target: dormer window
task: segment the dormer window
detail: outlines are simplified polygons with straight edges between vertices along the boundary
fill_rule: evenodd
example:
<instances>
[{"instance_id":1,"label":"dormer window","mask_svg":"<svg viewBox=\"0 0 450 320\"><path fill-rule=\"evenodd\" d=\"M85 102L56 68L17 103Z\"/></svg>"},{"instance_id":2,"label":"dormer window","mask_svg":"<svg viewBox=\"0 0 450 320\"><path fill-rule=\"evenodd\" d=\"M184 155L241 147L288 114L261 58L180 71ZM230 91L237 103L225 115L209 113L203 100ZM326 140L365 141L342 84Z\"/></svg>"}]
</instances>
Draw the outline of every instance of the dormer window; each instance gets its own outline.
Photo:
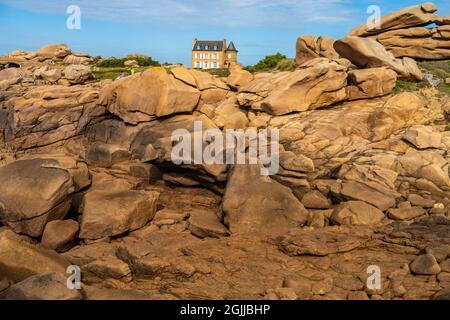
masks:
<instances>
[{"instance_id":1,"label":"dormer window","mask_svg":"<svg viewBox=\"0 0 450 320\"><path fill-rule=\"evenodd\" d=\"M214 45L214 50L217 51L218 49L217 45Z\"/></svg>"},{"instance_id":2,"label":"dormer window","mask_svg":"<svg viewBox=\"0 0 450 320\"><path fill-rule=\"evenodd\" d=\"M209 50L207 49L209 48L207 44L205 47L205 50Z\"/></svg>"},{"instance_id":3,"label":"dormer window","mask_svg":"<svg viewBox=\"0 0 450 320\"><path fill-rule=\"evenodd\" d=\"M197 50L200 50L200 45L197 45Z\"/></svg>"}]
</instances>

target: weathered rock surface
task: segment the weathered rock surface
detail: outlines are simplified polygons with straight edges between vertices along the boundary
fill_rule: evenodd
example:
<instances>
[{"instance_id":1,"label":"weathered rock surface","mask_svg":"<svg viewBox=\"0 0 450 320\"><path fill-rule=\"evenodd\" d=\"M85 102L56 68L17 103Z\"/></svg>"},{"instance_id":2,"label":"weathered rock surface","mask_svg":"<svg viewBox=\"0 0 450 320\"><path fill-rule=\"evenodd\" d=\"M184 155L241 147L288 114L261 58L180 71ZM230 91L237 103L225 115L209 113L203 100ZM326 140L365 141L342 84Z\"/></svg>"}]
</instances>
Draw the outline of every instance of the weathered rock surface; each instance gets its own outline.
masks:
<instances>
[{"instance_id":1,"label":"weathered rock surface","mask_svg":"<svg viewBox=\"0 0 450 320\"><path fill-rule=\"evenodd\" d=\"M422 80L422 74L416 63L410 60L403 60L397 59L385 49L383 45L372 39L352 36L348 36L340 40L338 40L334 43L334 47L340 56L347 59L360 68L368 68L387 67L397 72L401 77Z\"/></svg>"},{"instance_id":2,"label":"weathered rock surface","mask_svg":"<svg viewBox=\"0 0 450 320\"><path fill-rule=\"evenodd\" d=\"M64 70L64 75L67 80L69 80L70 83L74 84L78 84L83 83L92 78L92 73L89 66L81 65L68 65Z\"/></svg>"},{"instance_id":3,"label":"weathered rock surface","mask_svg":"<svg viewBox=\"0 0 450 320\"><path fill-rule=\"evenodd\" d=\"M64 258L55 253L54 251L38 247L26 239L13 234L9 231L0 231L0 271L3 277L11 280L16 283L22 281L31 276L49 272L56 272L65 275L66 269L69 265L69 262Z\"/></svg>"},{"instance_id":4,"label":"weathered rock surface","mask_svg":"<svg viewBox=\"0 0 450 320\"><path fill-rule=\"evenodd\" d=\"M3 222L19 233L24 233L34 237L42 235L46 224L53 220L63 219L69 210L73 193L90 184L89 174L86 166L69 157L53 155L55 156L19 160L0 168L0 178L2 182L0 189L0 215Z\"/></svg>"},{"instance_id":5,"label":"weathered rock surface","mask_svg":"<svg viewBox=\"0 0 450 320\"><path fill-rule=\"evenodd\" d=\"M135 230L141 228L154 217L156 210L156 204L159 194L154 192L148 192L135 190L123 191L110 191L97 190L88 192L84 197L83 202L83 213L80 225L80 239L92 239L92 240L120 235L126 232Z\"/></svg>"},{"instance_id":6,"label":"weathered rock surface","mask_svg":"<svg viewBox=\"0 0 450 320\"><path fill-rule=\"evenodd\" d=\"M434 13L439 9L433 3L429 2L420 5L412 6L398 10L382 17L381 18L379 27L374 27L373 23L371 24L366 24L356 28L348 34L352 36L367 36L382 33L390 30L403 29L413 26L426 25L431 23L438 18Z\"/></svg>"},{"instance_id":7,"label":"weathered rock surface","mask_svg":"<svg viewBox=\"0 0 450 320\"><path fill-rule=\"evenodd\" d=\"M323 57L327 58L331 60L340 58L339 54L335 50L333 46L335 40L328 37L322 36L318 37L312 36L302 36L297 39L296 50L296 64L300 66L304 63L316 58Z\"/></svg>"},{"instance_id":8,"label":"weathered rock surface","mask_svg":"<svg viewBox=\"0 0 450 320\"><path fill-rule=\"evenodd\" d=\"M307 211L297 198L293 195L291 190L266 176L261 176L259 166L255 165L236 165L230 177L224 196L223 205L223 210L225 214L225 223L229 226L231 233L248 234L261 232L269 234L280 234L287 231L291 228L298 227L305 223L307 218Z\"/></svg>"},{"instance_id":9,"label":"weathered rock surface","mask_svg":"<svg viewBox=\"0 0 450 320\"><path fill-rule=\"evenodd\" d=\"M101 104L107 106L108 110L128 123L135 124L141 122L150 121L158 117L165 116L177 113L190 112L197 106L200 98L200 94L199 90L188 85L168 74L164 69L153 68L140 74L117 81L104 89L101 94Z\"/></svg>"},{"instance_id":10,"label":"weathered rock surface","mask_svg":"<svg viewBox=\"0 0 450 320\"><path fill-rule=\"evenodd\" d=\"M331 214L330 220L339 225L370 225L380 223L385 217L382 211L373 206L361 201L349 201L340 204L339 206L335 208L332 215Z\"/></svg>"},{"instance_id":11,"label":"weathered rock surface","mask_svg":"<svg viewBox=\"0 0 450 320\"><path fill-rule=\"evenodd\" d=\"M381 67L383 68L371 68L359 70L353 70L348 72L349 94L349 100L364 99L377 97L386 95L392 92L396 84L397 78L396 72L387 68Z\"/></svg>"},{"instance_id":12,"label":"weathered rock surface","mask_svg":"<svg viewBox=\"0 0 450 320\"><path fill-rule=\"evenodd\" d=\"M0 299L9 300L81 300L83 295L77 290L72 290L67 287L67 278L61 274L52 272L54 273L45 273L32 276L12 286L4 292L0 293Z\"/></svg>"},{"instance_id":13,"label":"weathered rock surface","mask_svg":"<svg viewBox=\"0 0 450 320\"><path fill-rule=\"evenodd\" d=\"M254 110L261 110L273 115L282 115L297 111L303 111L315 109L328 106L347 99L348 97L346 90L347 80L346 67L337 63L324 58L317 58L303 64L299 70L292 72L282 72L274 74L262 74L246 85L240 88L238 96L238 100L241 105L250 107Z\"/></svg>"},{"instance_id":14,"label":"weathered rock surface","mask_svg":"<svg viewBox=\"0 0 450 320\"><path fill-rule=\"evenodd\" d=\"M62 252L68 250L76 244L77 237L79 232L79 225L77 221L73 220L55 220L48 223L45 228L42 236L41 243L43 247L54 250L58 252Z\"/></svg>"}]
</instances>

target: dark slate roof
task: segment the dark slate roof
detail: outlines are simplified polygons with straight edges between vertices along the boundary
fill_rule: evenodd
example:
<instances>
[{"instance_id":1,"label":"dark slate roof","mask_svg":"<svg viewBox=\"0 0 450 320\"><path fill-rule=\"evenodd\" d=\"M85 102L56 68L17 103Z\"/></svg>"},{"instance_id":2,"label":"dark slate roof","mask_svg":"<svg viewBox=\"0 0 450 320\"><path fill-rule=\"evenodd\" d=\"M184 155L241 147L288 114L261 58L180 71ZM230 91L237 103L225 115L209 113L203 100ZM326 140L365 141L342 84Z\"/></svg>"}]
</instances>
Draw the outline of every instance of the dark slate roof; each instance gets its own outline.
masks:
<instances>
[{"instance_id":1,"label":"dark slate roof","mask_svg":"<svg viewBox=\"0 0 450 320\"><path fill-rule=\"evenodd\" d=\"M195 44L194 43L193 51L223 51L223 41L205 41L197 40Z\"/></svg>"},{"instance_id":2,"label":"dark slate roof","mask_svg":"<svg viewBox=\"0 0 450 320\"><path fill-rule=\"evenodd\" d=\"M236 52L238 51L235 46L233 42L234 41L231 41L227 49L227 51L236 51Z\"/></svg>"}]
</instances>

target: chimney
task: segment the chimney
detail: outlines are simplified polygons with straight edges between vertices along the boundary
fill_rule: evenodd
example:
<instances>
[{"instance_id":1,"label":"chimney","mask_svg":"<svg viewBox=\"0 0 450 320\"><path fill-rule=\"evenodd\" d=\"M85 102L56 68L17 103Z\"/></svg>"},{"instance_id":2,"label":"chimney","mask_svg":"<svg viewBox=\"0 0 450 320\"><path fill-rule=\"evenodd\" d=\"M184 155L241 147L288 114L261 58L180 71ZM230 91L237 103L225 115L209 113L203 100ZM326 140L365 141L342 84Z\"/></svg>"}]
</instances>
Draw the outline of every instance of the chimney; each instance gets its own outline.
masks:
<instances>
[{"instance_id":1,"label":"chimney","mask_svg":"<svg viewBox=\"0 0 450 320\"><path fill-rule=\"evenodd\" d=\"M223 51L226 51L227 46L227 42L226 38L224 38L223 43Z\"/></svg>"}]
</instances>

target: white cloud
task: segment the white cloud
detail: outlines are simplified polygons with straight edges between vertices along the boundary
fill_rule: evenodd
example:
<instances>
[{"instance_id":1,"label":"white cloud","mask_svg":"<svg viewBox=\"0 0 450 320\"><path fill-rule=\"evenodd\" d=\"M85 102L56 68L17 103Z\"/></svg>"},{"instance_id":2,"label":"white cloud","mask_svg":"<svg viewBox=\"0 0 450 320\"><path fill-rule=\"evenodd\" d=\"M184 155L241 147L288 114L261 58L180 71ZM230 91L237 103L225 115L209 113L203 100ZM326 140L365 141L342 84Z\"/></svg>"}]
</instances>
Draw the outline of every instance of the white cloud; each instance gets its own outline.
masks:
<instances>
[{"instance_id":1,"label":"white cloud","mask_svg":"<svg viewBox=\"0 0 450 320\"><path fill-rule=\"evenodd\" d=\"M303 21L319 21L323 23L350 20L352 12L347 9L348 0L223 0L219 1L203 0L100 0L96 1L86 0L0 0L0 2L15 7L36 12L64 15L67 6L75 4L80 6L84 17L100 20L111 20L125 22L150 22L177 25L181 23L187 23L192 26L212 25L219 26L262 26L277 23L281 26L286 25L297 25Z\"/></svg>"}]
</instances>

